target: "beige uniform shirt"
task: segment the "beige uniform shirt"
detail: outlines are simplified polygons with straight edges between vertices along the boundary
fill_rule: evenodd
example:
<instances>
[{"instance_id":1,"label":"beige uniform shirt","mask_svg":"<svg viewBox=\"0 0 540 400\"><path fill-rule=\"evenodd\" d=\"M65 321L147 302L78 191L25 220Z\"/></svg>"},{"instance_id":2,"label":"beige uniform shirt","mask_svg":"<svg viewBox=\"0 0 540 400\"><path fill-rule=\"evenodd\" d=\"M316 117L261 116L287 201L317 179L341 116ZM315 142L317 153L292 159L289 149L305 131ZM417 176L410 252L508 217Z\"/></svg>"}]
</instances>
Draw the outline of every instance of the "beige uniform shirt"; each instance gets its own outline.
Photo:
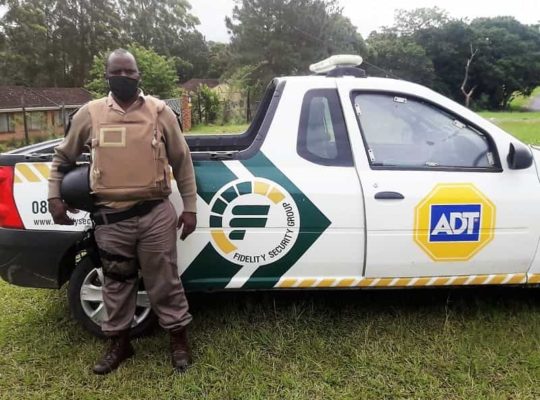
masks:
<instances>
[{"instance_id":1,"label":"beige uniform shirt","mask_svg":"<svg viewBox=\"0 0 540 400\"><path fill-rule=\"evenodd\" d=\"M158 115L158 123L162 131L167 151L167 157L184 204L184 211L196 212L196 202L197 196L194 170L190 152L186 141L181 131L174 113L169 107L165 107L163 111ZM90 145L92 126L91 117L86 104L74 115L69 132L61 144L55 148L55 154L53 158L51 172L49 180L49 191L48 198L60 198L60 187L64 174L58 170L58 166L64 164L73 164L76 160ZM134 112L145 106L145 97L141 91L138 98L126 111L119 106L110 93L107 99L107 105L120 114L126 114ZM128 201L124 202L102 202L97 204L118 209L128 208L137 203L136 201ZM132 168L137 168L136 158Z\"/></svg>"}]
</instances>

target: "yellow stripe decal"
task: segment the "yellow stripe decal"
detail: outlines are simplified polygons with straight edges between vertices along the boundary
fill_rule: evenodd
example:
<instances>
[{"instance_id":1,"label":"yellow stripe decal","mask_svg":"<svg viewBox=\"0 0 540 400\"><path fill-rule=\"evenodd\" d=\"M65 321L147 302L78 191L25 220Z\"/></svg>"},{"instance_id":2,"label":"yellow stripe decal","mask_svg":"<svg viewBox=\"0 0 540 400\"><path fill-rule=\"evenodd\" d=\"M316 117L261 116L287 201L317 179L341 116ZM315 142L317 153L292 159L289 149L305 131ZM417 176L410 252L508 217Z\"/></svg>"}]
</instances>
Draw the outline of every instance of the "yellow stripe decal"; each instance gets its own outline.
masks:
<instances>
[{"instance_id":1,"label":"yellow stripe decal","mask_svg":"<svg viewBox=\"0 0 540 400\"><path fill-rule=\"evenodd\" d=\"M396 287L402 287L407 286L407 284L412 280L409 278L399 278L393 286Z\"/></svg>"},{"instance_id":2,"label":"yellow stripe decal","mask_svg":"<svg viewBox=\"0 0 540 400\"><path fill-rule=\"evenodd\" d=\"M350 287L355 280L354 278L347 278L340 280L340 281L337 286L340 287Z\"/></svg>"},{"instance_id":3,"label":"yellow stripe decal","mask_svg":"<svg viewBox=\"0 0 540 400\"><path fill-rule=\"evenodd\" d=\"M488 284L493 285L502 284L507 277L507 275L495 275L488 283Z\"/></svg>"},{"instance_id":4,"label":"yellow stripe decal","mask_svg":"<svg viewBox=\"0 0 540 400\"><path fill-rule=\"evenodd\" d=\"M439 277L441 278L436 278L432 286L443 286L447 284L449 282L450 278L448 277Z\"/></svg>"},{"instance_id":5,"label":"yellow stripe decal","mask_svg":"<svg viewBox=\"0 0 540 400\"><path fill-rule=\"evenodd\" d=\"M513 277L506 283L509 284L515 284L524 283L525 281L525 274L515 274L517 275Z\"/></svg>"},{"instance_id":6,"label":"yellow stripe decal","mask_svg":"<svg viewBox=\"0 0 540 400\"><path fill-rule=\"evenodd\" d=\"M237 250L237 247L228 239L223 230L213 230L212 229L211 234L214 240L220 248L224 253L228 254L233 251Z\"/></svg>"},{"instance_id":7,"label":"yellow stripe decal","mask_svg":"<svg viewBox=\"0 0 540 400\"><path fill-rule=\"evenodd\" d=\"M37 164L33 164L33 167L37 169L42 176L47 180L49 178L50 174L50 169L48 165L43 163L35 163Z\"/></svg>"},{"instance_id":8,"label":"yellow stripe decal","mask_svg":"<svg viewBox=\"0 0 540 400\"><path fill-rule=\"evenodd\" d=\"M460 285L464 285L469 278L470 277L465 276L462 276L458 277L450 283L452 284L450 285L456 285L456 286Z\"/></svg>"},{"instance_id":9,"label":"yellow stripe decal","mask_svg":"<svg viewBox=\"0 0 540 400\"><path fill-rule=\"evenodd\" d=\"M393 278L381 278L376 284L375 286L378 287L386 287L390 286L390 283L395 279Z\"/></svg>"},{"instance_id":10,"label":"yellow stripe decal","mask_svg":"<svg viewBox=\"0 0 540 400\"><path fill-rule=\"evenodd\" d=\"M430 277L421 277L423 278L419 278L413 285L414 286L426 286L428 283L432 278Z\"/></svg>"},{"instance_id":11,"label":"yellow stripe decal","mask_svg":"<svg viewBox=\"0 0 540 400\"><path fill-rule=\"evenodd\" d=\"M292 287L296 283L297 279L291 278L286 278L279 283L279 287L288 288Z\"/></svg>"},{"instance_id":12,"label":"yellow stripe decal","mask_svg":"<svg viewBox=\"0 0 540 400\"><path fill-rule=\"evenodd\" d=\"M321 287L330 287L335 281L335 279L334 279L326 278L328 279L324 279L316 286Z\"/></svg>"},{"instance_id":13,"label":"yellow stripe decal","mask_svg":"<svg viewBox=\"0 0 540 400\"><path fill-rule=\"evenodd\" d=\"M29 165L22 164L18 164L17 166L17 170L30 182L38 182L43 181L27 166Z\"/></svg>"},{"instance_id":14,"label":"yellow stripe decal","mask_svg":"<svg viewBox=\"0 0 540 400\"><path fill-rule=\"evenodd\" d=\"M272 188L272 189L268 195L268 198L275 204L276 204L284 200L285 199L285 195L282 194L278 189L274 188Z\"/></svg>"},{"instance_id":15,"label":"yellow stripe decal","mask_svg":"<svg viewBox=\"0 0 540 400\"><path fill-rule=\"evenodd\" d=\"M300 287L311 287L316 281L316 279L312 278L308 278L310 279L305 279L301 281L301 283L297 286Z\"/></svg>"},{"instance_id":16,"label":"yellow stripe decal","mask_svg":"<svg viewBox=\"0 0 540 400\"><path fill-rule=\"evenodd\" d=\"M487 280L487 276L478 276L476 277L467 283L469 285L480 285L484 283Z\"/></svg>"},{"instance_id":17,"label":"yellow stripe decal","mask_svg":"<svg viewBox=\"0 0 540 400\"><path fill-rule=\"evenodd\" d=\"M264 182L256 181L254 184L254 193L259 194L264 196L267 193L270 186L270 185Z\"/></svg>"},{"instance_id":18,"label":"yellow stripe decal","mask_svg":"<svg viewBox=\"0 0 540 400\"><path fill-rule=\"evenodd\" d=\"M14 181L16 183L22 183L22 180L16 175L15 174Z\"/></svg>"},{"instance_id":19,"label":"yellow stripe decal","mask_svg":"<svg viewBox=\"0 0 540 400\"><path fill-rule=\"evenodd\" d=\"M375 287L379 288L388 287L418 287L431 286L435 287L440 286L489 285L516 284L536 284L540 283L540 274L529 274L528 280L526 274L519 274L477 275L467 276L423 277L416 278L412 277L400 278L372 278L350 277L337 279L333 278L324 278L316 285L317 278L286 278L277 285L279 287L291 287L295 285L300 288L318 287L322 288L333 287L352 287L355 281L360 280L353 286L360 287Z\"/></svg>"},{"instance_id":20,"label":"yellow stripe decal","mask_svg":"<svg viewBox=\"0 0 540 400\"><path fill-rule=\"evenodd\" d=\"M368 278L364 278L359 282L357 286L364 287L368 287L373 281L373 279Z\"/></svg>"}]
</instances>

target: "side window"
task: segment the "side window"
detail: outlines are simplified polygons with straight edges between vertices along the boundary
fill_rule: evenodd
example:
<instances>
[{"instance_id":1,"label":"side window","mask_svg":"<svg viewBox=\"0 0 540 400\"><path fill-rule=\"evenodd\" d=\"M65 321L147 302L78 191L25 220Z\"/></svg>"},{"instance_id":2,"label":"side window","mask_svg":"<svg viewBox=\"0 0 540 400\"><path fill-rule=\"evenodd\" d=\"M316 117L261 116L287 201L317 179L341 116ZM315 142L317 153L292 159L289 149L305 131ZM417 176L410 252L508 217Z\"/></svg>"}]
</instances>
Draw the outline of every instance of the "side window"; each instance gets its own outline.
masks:
<instances>
[{"instance_id":1,"label":"side window","mask_svg":"<svg viewBox=\"0 0 540 400\"><path fill-rule=\"evenodd\" d=\"M493 169L496 165L495 151L486 135L445 111L423 101L398 95L365 93L353 95L354 105L367 148L370 162L373 167L436 169L437 168L466 168Z\"/></svg>"},{"instance_id":2,"label":"side window","mask_svg":"<svg viewBox=\"0 0 540 400\"><path fill-rule=\"evenodd\" d=\"M46 125L46 116L45 112L29 112L28 114L27 112L27 117L28 129L31 130L41 130L45 129Z\"/></svg>"},{"instance_id":3,"label":"side window","mask_svg":"<svg viewBox=\"0 0 540 400\"><path fill-rule=\"evenodd\" d=\"M7 133L14 132L15 130L15 126L14 122L13 115L8 113L4 113L0 114L0 133Z\"/></svg>"},{"instance_id":4,"label":"side window","mask_svg":"<svg viewBox=\"0 0 540 400\"><path fill-rule=\"evenodd\" d=\"M353 166L351 150L343 114L337 91L333 89L318 89L308 91L304 97L301 111L297 145L297 152L302 157L317 164L333 166Z\"/></svg>"}]
</instances>

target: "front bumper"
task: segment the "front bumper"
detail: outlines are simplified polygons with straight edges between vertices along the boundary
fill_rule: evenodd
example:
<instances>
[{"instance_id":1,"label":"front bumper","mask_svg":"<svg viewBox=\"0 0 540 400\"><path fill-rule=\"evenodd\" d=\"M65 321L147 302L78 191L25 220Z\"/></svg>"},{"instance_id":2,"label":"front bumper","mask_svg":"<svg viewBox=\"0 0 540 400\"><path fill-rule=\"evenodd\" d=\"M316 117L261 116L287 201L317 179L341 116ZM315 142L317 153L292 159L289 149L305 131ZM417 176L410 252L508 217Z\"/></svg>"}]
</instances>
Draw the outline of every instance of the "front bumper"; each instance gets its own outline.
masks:
<instances>
[{"instance_id":1,"label":"front bumper","mask_svg":"<svg viewBox=\"0 0 540 400\"><path fill-rule=\"evenodd\" d=\"M9 283L20 286L39 288L60 288L69 277L68 266L61 264L67 252L74 249L74 245L84 237L85 232L44 231L8 229L0 228L0 276Z\"/></svg>"}]
</instances>

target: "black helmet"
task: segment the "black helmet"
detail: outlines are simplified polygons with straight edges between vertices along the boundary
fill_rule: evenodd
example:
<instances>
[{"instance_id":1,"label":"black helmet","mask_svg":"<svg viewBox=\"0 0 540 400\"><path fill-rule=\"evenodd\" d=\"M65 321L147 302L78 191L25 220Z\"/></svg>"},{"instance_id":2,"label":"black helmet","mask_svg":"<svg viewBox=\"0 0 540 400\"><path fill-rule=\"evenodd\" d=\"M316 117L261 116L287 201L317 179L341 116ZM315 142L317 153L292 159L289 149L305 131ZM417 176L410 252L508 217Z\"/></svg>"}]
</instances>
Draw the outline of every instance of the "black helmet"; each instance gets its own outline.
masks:
<instances>
[{"instance_id":1,"label":"black helmet","mask_svg":"<svg viewBox=\"0 0 540 400\"><path fill-rule=\"evenodd\" d=\"M81 210L88 211L93 211L94 207L94 203L89 182L89 172L90 164L80 164L66 173L61 183L61 188L60 190L62 199L71 207Z\"/></svg>"}]
</instances>

